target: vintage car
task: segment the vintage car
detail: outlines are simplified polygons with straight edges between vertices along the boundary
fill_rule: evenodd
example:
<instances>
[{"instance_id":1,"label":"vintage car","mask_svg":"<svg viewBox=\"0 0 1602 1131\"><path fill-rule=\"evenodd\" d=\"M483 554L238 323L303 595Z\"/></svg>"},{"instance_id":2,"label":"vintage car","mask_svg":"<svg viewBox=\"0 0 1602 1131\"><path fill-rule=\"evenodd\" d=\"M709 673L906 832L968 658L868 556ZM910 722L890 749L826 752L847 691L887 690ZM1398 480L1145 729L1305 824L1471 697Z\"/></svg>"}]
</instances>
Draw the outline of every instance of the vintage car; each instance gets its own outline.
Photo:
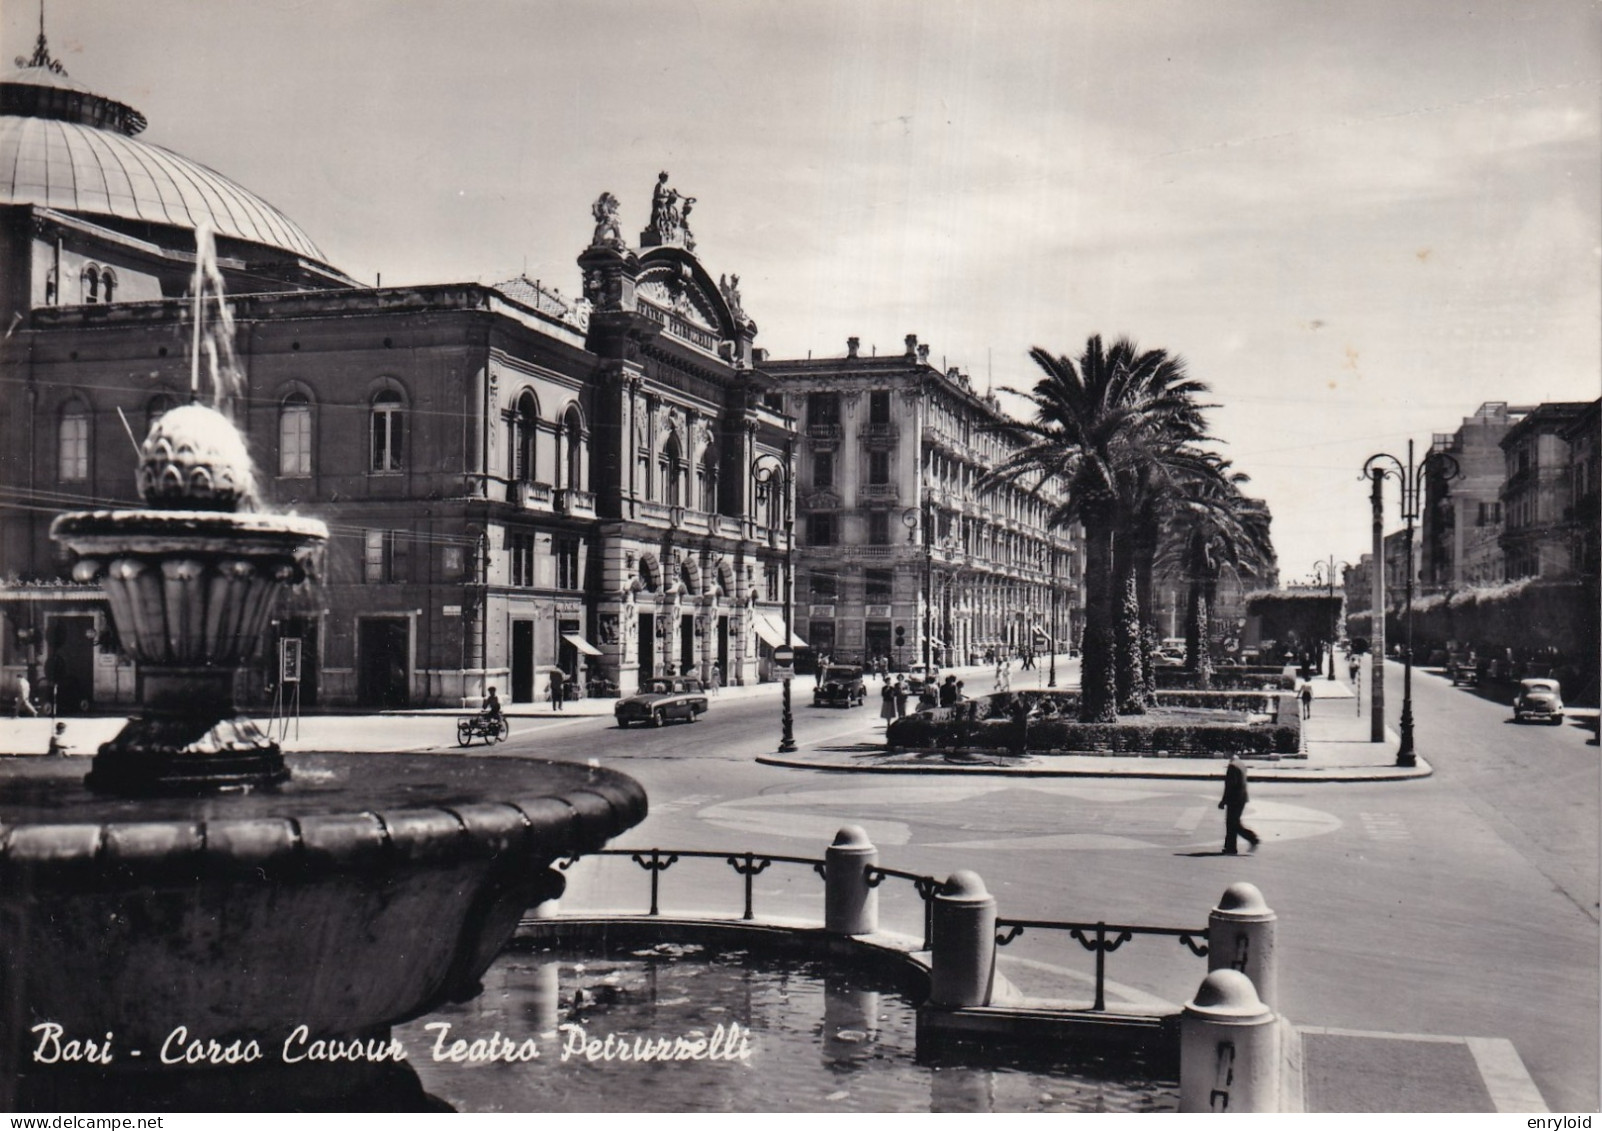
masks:
<instances>
[{"instance_id":1,"label":"vintage car","mask_svg":"<svg viewBox=\"0 0 1602 1131\"><path fill-rule=\"evenodd\" d=\"M1448 668L1451 680L1453 686L1475 686L1478 682L1478 664L1468 660L1459 660L1451 663Z\"/></svg>"},{"instance_id":2,"label":"vintage car","mask_svg":"<svg viewBox=\"0 0 1602 1131\"><path fill-rule=\"evenodd\" d=\"M1528 678L1521 681L1518 692L1513 704L1514 721L1521 722L1530 719L1541 719L1557 724L1562 724L1564 708L1559 682L1549 678Z\"/></svg>"},{"instance_id":3,"label":"vintage car","mask_svg":"<svg viewBox=\"0 0 1602 1131\"><path fill-rule=\"evenodd\" d=\"M866 697L866 690L861 667L852 665L829 664L821 672L813 694L813 706L836 706L853 707L862 705Z\"/></svg>"},{"instance_id":4,"label":"vintage car","mask_svg":"<svg viewBox=\"0 0 1602 1131\"><path fill-rule=\"evenodd\" d=\"M695 678L670 678L660 677L649 680L646 689L635 695L621 700L615 705L614 712L618 727L626 728L637 721L660 727L669 719L681 719L691 722L707 711L709 702L701 681Z\"/></svg>"}]
</instances>

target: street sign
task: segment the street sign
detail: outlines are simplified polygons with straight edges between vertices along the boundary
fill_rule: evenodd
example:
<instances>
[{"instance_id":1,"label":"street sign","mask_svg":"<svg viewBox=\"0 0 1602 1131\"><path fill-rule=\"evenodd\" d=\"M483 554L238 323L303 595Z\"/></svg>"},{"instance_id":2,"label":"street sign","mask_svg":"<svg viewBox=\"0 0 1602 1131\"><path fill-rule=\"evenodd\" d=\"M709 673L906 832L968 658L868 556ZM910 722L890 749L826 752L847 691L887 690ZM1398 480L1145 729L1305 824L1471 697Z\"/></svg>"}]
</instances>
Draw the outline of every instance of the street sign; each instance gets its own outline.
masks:
<instances>
[{"instance_id":1,"label":"street sign","mask_svg":"<svg viewBox=\"0 0 1602 1131\"><path fill-rule=\"evenodd\" d=\"M779 646L774 649L773 654L773 660L776 665L788 666L792 664L794 659L794 648L787 646Z\"/></svg>"},{"instance_id":2,"label":"street sign","mask_svg":"<svg viewBox=\"0 0 1602 1131\"><path fill-rule=\"evenodd\" d=\"M775 664L772 669L772 674L774 678L786 681L793 679L795 673L793 666Z\"/></svg>"}]
</instances>

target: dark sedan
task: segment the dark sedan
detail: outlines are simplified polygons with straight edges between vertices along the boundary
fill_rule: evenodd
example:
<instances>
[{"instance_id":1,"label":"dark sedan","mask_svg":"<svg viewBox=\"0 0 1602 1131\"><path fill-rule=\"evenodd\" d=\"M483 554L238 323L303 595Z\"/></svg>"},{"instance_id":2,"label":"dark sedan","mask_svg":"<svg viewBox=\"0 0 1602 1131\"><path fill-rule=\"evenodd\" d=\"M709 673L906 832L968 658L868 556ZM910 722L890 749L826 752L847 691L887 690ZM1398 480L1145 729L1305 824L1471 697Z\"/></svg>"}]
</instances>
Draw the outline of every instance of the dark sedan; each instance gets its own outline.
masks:
<instances>
[{"instance_id":1,"label":"dark sedan","mask_svg":"<svg viewBox=\"0 0 1602 1131\"><path fill-rule=\"evenodd\" d=\"M861 705L865 701L866 693L862 670L859 666L830 664L823 669L814 692L814 706L843 706L848 708Z\"/></svg>"},{"instance_id":2,"label":"dark sedan","mask_svg":"<svg viewBox=\"0 0 1602 1131\"><path fill-rule=\"evenodd\" d=\"M659 679L650 680L645 691L617 702L613 711L619 728L626 728L637 721L659 727L672 718L691 722L708 710L709 702L701 681L694 678Z\"/></svg>"}]
</instances>

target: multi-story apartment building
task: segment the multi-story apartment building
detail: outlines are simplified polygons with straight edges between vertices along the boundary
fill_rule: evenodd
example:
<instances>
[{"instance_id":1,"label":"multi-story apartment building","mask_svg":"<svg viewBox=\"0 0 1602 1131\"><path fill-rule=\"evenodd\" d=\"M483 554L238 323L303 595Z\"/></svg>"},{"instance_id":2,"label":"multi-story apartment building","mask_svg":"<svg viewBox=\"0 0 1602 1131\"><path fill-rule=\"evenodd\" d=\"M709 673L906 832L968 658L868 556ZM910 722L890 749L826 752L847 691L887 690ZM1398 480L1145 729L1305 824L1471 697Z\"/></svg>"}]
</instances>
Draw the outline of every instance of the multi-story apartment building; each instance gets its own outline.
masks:
<instances>
[{"instance_id":1,"label":"multi-story apartment building","mask_svg":"<svg viewBox=\"0 0 1602 1131\"><path fill-rule=\"evenodd\" d=\"M1501 491L1506 474L1506 460L1501 447L1502 438L1532 410L1528 407L1511 407L1505 402L1484 402L1473 415L1464 418L1456 432L1435 434L1431 449L1451 455L1458 473L1450 479L1444 473L1445 464L1433 463L1425 481L1425 502L1420 514L1421 546L1419 580L1422 592L1458 589L1467 586L1497 584L1506 575L1501 542L1503 527Z\"/></svg>"},{"instance_id":2,"label":"multi-story apartment building","mask_svg":"<svg viewBox=\"0 0 1602 1131\"><path fill-rule=\"evenodd\" d=\"M1054 621L1059 651L1078 638L1083 616L1081 543L1076 528L1050 530L1046 516L1062 499L1060 483L1047 483L1038 497L1017 486L983 484L983 477L1022 442L997 398L976 392L968 377L955 369L943 372L929 363L929 348L909 334L900 353L864 356L855 337L843 357L767 361L761 366L782 394L784 412L797 420L801 436L798 464L797 630L817 654L909 664L926 660L945 665L1051 647Z\"/></svg>"},{"instance_id":3,"label":"multi-story apartment building","mask_svg":"<svg viewBox=\"0 0 1602 1131\"><path fill-rule=\"evenodd\" d=\"M1507 578L1563 578L1572 575L1575 560L1570 438L1589 412L1594 428L1595 404L1586 402L1558 402L1539 405L1505 434L1500 443L1505 460L1505 478L1501 491L1504 528L1501 540Z\"/></svg>"}]
</instances>

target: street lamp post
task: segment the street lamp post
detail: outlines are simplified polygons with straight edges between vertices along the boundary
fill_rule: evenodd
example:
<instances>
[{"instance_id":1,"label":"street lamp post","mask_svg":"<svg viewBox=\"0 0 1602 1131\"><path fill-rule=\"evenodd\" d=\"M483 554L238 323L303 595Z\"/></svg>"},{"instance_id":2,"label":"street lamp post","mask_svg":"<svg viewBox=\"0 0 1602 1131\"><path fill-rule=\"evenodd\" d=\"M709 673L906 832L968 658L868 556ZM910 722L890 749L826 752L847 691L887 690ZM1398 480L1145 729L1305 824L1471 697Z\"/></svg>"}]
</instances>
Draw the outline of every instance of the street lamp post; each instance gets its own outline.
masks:
<instances>
[{"instance_id":1,"label":"street lamp post","mask_svg":"<svg viewBox=\"0 0 1602 1131\"><path fill-rule=\"evenodd\" d=\"M1331 554L1327 562L1321 560L1314 563L1315 584L1326 584L1328 596L1333 603L1333 590L1337 564ZM1335 641L1338 631L1338 615L1332 604L1328 640L1328 670L1327 679L1333 682L1336 678ZM1352 568L1350 564L1344 561L1338 564L1342 571Z\"/></svg>"},{"instance_id":2,"label":"street lamp post","mask_svg":"<svg viewBox=\"0 0 1602 1131\"><path fill-rule=\"evenodd\" d=\"M785 539L783 584L784 638L782 647L789 651L793 632L793 547L794 543L793 484L793 442L787 437L784 447L783 466L779 467L770 462L759 461L753 469L753 477L770 491L776 486L782 486ZM793 732L792 675L784 675L782 680L781 740L778 749L779 753L792 753L797 749Z\"/></svg>"},{"instance_id":3,"label":"street lamp post","mask_svg":"<svg viewBox=\"0 0 1602 1131\"><path fill-rule=\"evenodd\" d=\"M1413 546L1413 533L1425 479L1434 470L1445 480L1457 478L1460 472L1456 459L1444 450L1432 450L1415 465L1413 440L1409 440L1406 465L1394 455L1380 453L1370 456L1363 466L1364 478L1372 479L1376 510L1381 504L1383 478L1397 479L1401 489L1401 512L1406 525L1406 568L1404 606L1404 696L1400 723L1401 739L1397 757L1397 766L1408 767L1416 765L1414 746L1414 724L1411 701L1411 679L1413 644L1412 602L1415 570ZM1383 572L1384 562L1382 553L1375 558L1375 570ZM1376 621L1384 617L1384 608L1377 607L1372 611ZM1374 661L1377 668L1383 668L1384 656L1376 655Z\"/></svg>"},{"instance_id":4,"label":"street lamp post","mask_svg":"<svg viewBox=\"0 0 1602 1131\"><path fill-rule=\"evenodd\" d=\"M1051 631L1048 688L1057 688L1056 654L1058 649L1059 626L1058 621L1058 551L1054 541L1050 547L1051 565L1050 588L1051 614Z\"/></svg>"}]
</instances>

